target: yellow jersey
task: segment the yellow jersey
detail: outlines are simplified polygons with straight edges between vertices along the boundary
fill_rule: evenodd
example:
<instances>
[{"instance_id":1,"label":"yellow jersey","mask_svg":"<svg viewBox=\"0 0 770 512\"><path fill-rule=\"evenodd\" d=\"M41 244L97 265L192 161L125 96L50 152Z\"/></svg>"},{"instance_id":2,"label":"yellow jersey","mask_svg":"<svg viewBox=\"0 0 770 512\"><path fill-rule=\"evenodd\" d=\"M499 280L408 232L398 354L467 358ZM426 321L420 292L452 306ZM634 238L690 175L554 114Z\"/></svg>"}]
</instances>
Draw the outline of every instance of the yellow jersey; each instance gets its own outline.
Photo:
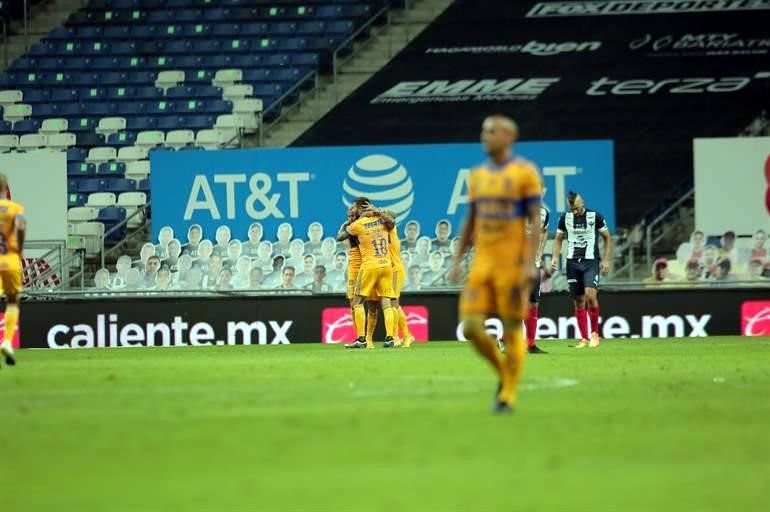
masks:
<instances>
[{"instance_id":1,"label":"yellow jersey","mask_svg":"<svg viewBox=\"0 0 770 512\"><path fill-rule=\"evenodd\" d=\"M475 226L473 238L476 259L496 260L502 262L518 262L529 261L529 246L526 239L526 217L529 206L532 202L540 203L542 196L542 181L537 167L532 163L522 158L516 157L499 166L486 164L473 169L469 179L469 199L475 210Z\"/></svg>"},{"instance_id":2,"label":"yellow jersey","mask_svg":"<svg viewBox=\"0 0 770 512\"><path fill-rule=\"evenodd\" d=\"M24 215L24 210L21 205L10 200L0 200L0 257L11 256L20 257L21 248L19 247L16 229L16 218Z\"/></svg>"},{"instance_id":3,"label":"yellow jersey","mask_svg":"<svg viewBox=\"0 0 770 512\"><path fill-rule=\"evenodd\" d=\"M358 238L360 252L362 261L361 266L362 270L387 267L391 266L391 261L389 257L389 240L388 231L382 219L377 216L372 217L361 217L347 227L347 231L350 235Z\"/></svg>"}]
</instances>

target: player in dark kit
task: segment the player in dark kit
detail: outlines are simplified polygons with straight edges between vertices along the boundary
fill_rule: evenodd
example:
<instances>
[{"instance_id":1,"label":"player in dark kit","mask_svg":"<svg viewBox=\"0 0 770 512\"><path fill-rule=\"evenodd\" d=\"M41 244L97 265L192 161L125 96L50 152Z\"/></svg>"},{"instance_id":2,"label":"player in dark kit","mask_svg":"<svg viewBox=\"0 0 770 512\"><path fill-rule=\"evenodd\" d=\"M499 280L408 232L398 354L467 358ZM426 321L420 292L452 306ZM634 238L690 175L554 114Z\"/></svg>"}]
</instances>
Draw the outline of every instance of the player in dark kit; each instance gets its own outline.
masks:
<instances>
[{"instance_id":1,"label":"player in dark kit","mask_svg":"<svg viewBox=\"0 0 770 512\"><path fill-rule=\"evenodd\" d=\"M531 354L545 354L547 352L538 347L535 342L539 312L540 291L541 283L541 265L544 247L548 237L548 229L550 221L550 213L547 208L541 204L540 211L540 226L528 226L527 229L531 232L530 236L534 236L536 230L539 230L539 242L537 252L535 256L535 264L537 268L536 280L531 291L529 299L529 307L525 323L528 352ZM546 275L550 275L550 269L545 269Z\"/></svg>"},{"instance_id":2,"label":"player in dark kit","mask_svg":"<svg viewBox=\"0 0 770 512\"><path fill-rule=\"evenodd\" d=\"M578 343L577 348L589 347L594 348L600 346L599 325L599 306L597 292L600 275L607 275L610 269L609 262L611 255L611 235L603 217L600 213L585 208L585 203L582 197L574 192L569 192L567 199L570 210L560 216L553 245L553 253L552 272L558 269L563 239L567 239L566 271L570 292L574 299L575 315L582 340ZM600 259L598 240L600 236L604 241L604 257Z\"/></svg>"}]
</instances>

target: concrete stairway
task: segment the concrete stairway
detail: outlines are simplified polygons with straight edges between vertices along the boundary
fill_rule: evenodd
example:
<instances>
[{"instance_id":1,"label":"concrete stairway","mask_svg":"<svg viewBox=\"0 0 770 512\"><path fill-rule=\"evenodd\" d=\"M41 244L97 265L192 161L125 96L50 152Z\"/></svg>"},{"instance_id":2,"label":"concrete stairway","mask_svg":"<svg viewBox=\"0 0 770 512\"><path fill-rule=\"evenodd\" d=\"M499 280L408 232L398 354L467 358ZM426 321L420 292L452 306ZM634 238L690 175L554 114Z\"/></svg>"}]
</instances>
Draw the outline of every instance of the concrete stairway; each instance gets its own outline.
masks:
<instances>
[{"instance_id":1,"label":"concrete stairway","mask_svg":"<svg viewBox=\"0 0 770 512\"><path fill-rule=\"evenodd\" d=\"M386 64L451 4L453 0L417 0L410 9L391 11L391 23L385 27L373 27L371 38L361 43L356 43L356 55L339 67L336 86L331 76L320 76L318 90L308 95L302 99L300 106L272 126L266 127L266 134L263 139L263 146L272 147L285 147L295 140L319 119L366 81ZM244 146L251 147L259 145L255 137L244 140Z\"/></svg>"}]
</instances>

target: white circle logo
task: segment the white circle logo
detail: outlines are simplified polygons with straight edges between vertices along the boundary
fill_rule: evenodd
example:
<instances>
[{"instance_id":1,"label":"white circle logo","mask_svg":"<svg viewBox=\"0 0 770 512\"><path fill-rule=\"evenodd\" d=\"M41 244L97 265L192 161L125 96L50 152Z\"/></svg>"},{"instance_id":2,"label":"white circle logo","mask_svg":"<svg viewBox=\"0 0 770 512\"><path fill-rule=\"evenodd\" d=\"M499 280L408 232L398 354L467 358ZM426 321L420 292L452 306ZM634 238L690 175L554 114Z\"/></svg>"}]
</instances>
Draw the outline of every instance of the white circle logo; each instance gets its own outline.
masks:
<instances>
[{"instance_id":1,"label":"white circle logo","mask_svg":"<svg viewBox=\"0 0 770 512\"><path fill-rule=\"evenodd\" d=\"M342 185L343 191L342 200L346 207L350 207L353 201L358 197L364 196L374 202L377 206L391 210L395 213L397 222L401 222L409 216L414 202L414 187L405 167L392 157L385 155L369 155L357 161L348 171Z\"/></svg>"}]
</instances>

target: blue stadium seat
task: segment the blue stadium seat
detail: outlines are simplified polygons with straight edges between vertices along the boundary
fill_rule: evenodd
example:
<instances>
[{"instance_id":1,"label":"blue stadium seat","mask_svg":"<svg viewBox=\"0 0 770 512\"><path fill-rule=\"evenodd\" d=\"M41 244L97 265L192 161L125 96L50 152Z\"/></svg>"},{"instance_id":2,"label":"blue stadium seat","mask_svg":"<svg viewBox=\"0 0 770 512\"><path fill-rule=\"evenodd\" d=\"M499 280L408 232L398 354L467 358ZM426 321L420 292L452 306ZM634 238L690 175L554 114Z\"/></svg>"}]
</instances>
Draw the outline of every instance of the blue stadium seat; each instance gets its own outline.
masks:
<instances>
[{"instance_id":1,"label":"blue stadium seat","mask_svg":"<svg viewBox=\"0 0 770 512\"><path fill-rule=\"evenodd\" d=\"M77 98L82 102L100 101L104 101L108 99L107 94L107 90L103 88L93 87L84 88L77 91Z\"/></svg>"},{"instance_id":2,"label":"blue stadium seat","mask_svg":"<svg viewBox=\"0 0 770 512\"><path fill-rule=\"evenodd\" d=\"M32 89L24 92L23 99L24 103L42 103L51 101L51 89ZM35 108L33 107L33 113Z\"/></svg>"},{"instance_id":3,"label":"blue stadium seat","mask_svg":"<svg viewBox=\"0 0 770 512\"><path fill-rule=\"evenodd\" d=\"M106 162L99 165L97 170L97 174L101 176L109 176L115 178L117 177L122 178L124 177L126 170L126 164L122 162ZM117 133L112 135L118 135Z\"/></svg>"},{"instance_id":4,"label":"blue stadium seat","mask_svg":"<svg viewBox=\"0 0 770 512\"><path fill-rule=\"evenodd\" d=\"M150 100L155 99L159 99L163 97L163 91L157 87L151 86L146 86L142 87L137 87L135 90L135 96L137 99Z\"/></svg>"},{"instance_id":5,"label":"blue stadium seat","mask_svg":"<svg viewBox=\"0 0 770 512\"><path fill-rule=\"evenodd\" d=\"M124 117L144 114L146 110L146 106L144 103L135 101L124 101L115 103L115 113L120 116Z\"/></svg>"},{"instance_id":6,"label":"blue stadium seat","mask_svg":"<svg viewBox=\"0 0 770 512\"><path fill-rule=\"evenodd\" d=\"M105 241L114 243L118 242L124 238L126 233L126 229L125 225L118 227L126 218L126 209L122 207L113 206L101 208L96 220L103 223L105 227Z\"/></svg>"},{"instance_id":7,"label":"blue stadium seat","mask_svg":"<svg viewBox=\"0 0 770 512\"><path fill-rule=\"evenodd\" d=\"M133 36L133 29L129 26L109 26L104 28L102 34L105 39L112 39L125 40Z\"/></svg>"},{"instance_id":8,"label":"blue stadium seat","mask_svg":"<svg viewBox=\"0 0 770 512\"><path fill-rule=\"evenodd\" d=\"M113 133L108 136L106 141L107 145L118 147L129 146L133 146L136 140L136 135L132 132L124 131L120 131L122 132Z\"/></svg>"},{"instance_id":9,"label":"blue stadium seat","mask_svg":"<svg viewBox=\"0 0 770 512\"><path fill-rule=\"evenodd\" d=\"M74 38L77 34L77 30L72 27L60 26L55 28L48 33L45 38L47 40L66 40Z\"/></svg>"},{"instance_id":10,"label":"blue stadium seat","mask_svg":"<svg viewBox=\"0 0 770 512\"><path fill-rule=\"evenodd\" d=\"M212 34L214 25L201 23L196 23L194 24L187 24L182 26L182 35L187 38L208 37Z\"/></svg>"},{"instance_id":11,"label":"blue stadium seat","mask_svg":"<svg viewBox=\"0 0 770 512\"><path fill-rule=\"evenodd\" d=\"M80 132L76 133L76 146L83 148L100 147L105 145L105 139L104 135L95 133L92 131L88 132Z\"/></svg>"},{"instance_id":12,"label":"blue stadium seat","mask_svg":"<svg viewBox=\"0 0 770 512\"><path fill-rule=\"evenodd\" d=\"M58 104L52 103L43 103L39 104L33 105L32 112L32 118L52 118L60 116L60 109Z\"/></svg>"},{"instance_id":13,"label":"blue stadium seat","mask_svg":"<svg viewBox=\"0 0 770 512\"><path fill-rule=\"evenodd\" d=\"M117 178L107 179L97 180L98 182L99 191L106 192L110 192L118 194L125 192L131 192L136 190L137 184L135 180L131 179Z\"/></svg>"},{"instance_id":14,"label":"blue stadium seat","mask_svg":"<svg viewBox=\"0 0 770 512\"><path fill-rule=\"evenodd\" d=\"M223 100L212 100L205 102L203 109L206 113L218 115L232 113L233 106L232 102Z\"/></svg>"},{"instance_id":15,"label":"blue stadium seat","mask_svg":"<svg viewBox=\"0 0 770 512\"><path fill-rule=\"evenodd\" d=\"M37 119L23 119L25 120L16 121L13 125L11 131L19 134L36 132L40 129L41 121Z\"/></svg>"},{"instance_id":16,"label":"blue stadium seat","mask_svg":"<svg viewBox=\"0 0 770 512\"><path fill-rule=\"evenodd\" d=\"M67 166L67 178L87 178L95 176L96 172L96 168L95 164L82 162L69 162Z\"/></svg>"},{"instance_id":17,"label":"blue stadium seat","mask_svg":"<svg viewBox=\"0 0 770 512\"><path fill-rule=\"evenodd\" d=\"M185 82L199 84L208 84L210 85L214 76L214 72L211 70L201 69L196 70L185 72Z\"/></svg>"},{"instance_id":18,"label":"blue stadium seat","mask_svg":"<svg viewBox=\"0 0 770 512\"><path fill-rule=\"evenodd\" d=\"M134 131L143 131L156 129L158 126L158 119L164 119L163 117L159 118L155 117L143 116L137 116L137 117L126 118L126 129ZM169 129L175 129L174 127Z\"/></svg>"},{"instance_id":19,"label":"blue stadium seat","mask_svg":"<svg viewBox=\"0 0 770 512\"><path fill-rule=\"evenodd\" d=\"M193 130L197 130L210 128L214 126L216 119L212 116L205 115L201 116L187 117L185 123L185 128Z\"/></svg>"},{"instance_id":20,"label":"blue stadium seat","mask_svg":"<svg viewBox=\"0 0 770 512\"><path fill-rule=\"evenodd\" d=\"M69 118L68 123L68 131L77 133L80 132L93 132L98 124L98 120L96 119L78 115L76 115ZM81 159L81 160L85 160L85 156Z\"/></svg>"},{"instance_id":21,"label":"blue stadium seat","mask_svg":"<svg viewBox=\"0 0 770 512\"><path fill-rule=\"evenodd\" d=\"M115 103L111 102L107 102L103 103L99 102L88 102L80 104L83 113L89 116L102 117L107 117L115 115L116 113Z\"/></svg>"},{"instance_id":22,"label":"blue stadium seat","mask_svg":"<svg viewBox=\"0 0 770 512\"><path fill-rule=\"evenodd\" d=\"M12 128L12 124L8 121L1 120L0 123L0 133L8 133L10 132Z\"/></svg>"},{"instance_id":23,"label":"blue stadium seat","mask_svg":"<svg viewBox=\"0 0 770 512\"><path fill-rule=\"evenodd\" d=\"M145 192L145 193L149 195L150 193L150 179L146 178L139 181L137 187L137 191Z\"/></svg>"},{"instance_id":24,"label":"blue stadium seat","mask_svg":"<svg viewBox=\"0 0 770 512\"><path fill-rule=\"evenodd\" d=\"M83 110L83 104L76 102L71 102L67 103L59 103L59 115L63 117L72 117L79 116L84 113ZM71 122L68 129L72 129L72 124Z\"/></svg>"},{"instance_id":25,"label":"blue stadium seat","mask_svg":"<svg viewBox=\"0 0 770 512\"><path fill-rule=\"evenodd\" d=\"M292 62L295 57L300 57L308 54L298 54L294 56L288 54L278 53L268 55L263 56L263 65L267 67L283 67L288 65Z\"/></svg>"},{"instance_id":26,"label":"blue stadium seat","mask_svg":"<svg viewBox=\"0 0 770 512\"><path fill-rule=\"evenodd\" d=\"M75 34L72 33L73 29L68 27L64 32L64 37L50 37L56 30L50 32L48 38L51 39L70 39L76 36L77 38L84 39L101 39L105 34L105 28L101 26L93 26L88 25L84 26L81 26L74 30ZM107 27L108 30L117 27Z\"/></svg>"},{"instance_id":27,"label":"blue stadium seat","mask_svg":"<svg viewBox=\"0 0 770 512\"><path fill-rule=\"evenodd\" d=\"M150 115L167 115L171 114L176 111L177 105L174 101L161 100L159 101L148 103L146 110L146 113Z\"/></svg>"},{"instance_id":28,"label":"blue stadium seat","mask_svg":"<svg viewBox=\"0 0 770 512\"><path fill-rule=\"evenodd\" d=\"M74 192L70 192L68 195L68 208L80 207L85 205L87 203L88 195L86 194ZM73 189L68 188L68 191Z\"/></svg>"},{"instance_id":29,"label":"blue stadium seat","mask_svg":"<svg viewBox=\"0 0 770 512\"><path fill-rule=\"evenodd\" d=\"M100 184L101 180L97 179L85 179L81 180L76 180L75 185L74 191L84 194L88 194L93 193L100 192Z\"/></svg>"}]
</instances>

